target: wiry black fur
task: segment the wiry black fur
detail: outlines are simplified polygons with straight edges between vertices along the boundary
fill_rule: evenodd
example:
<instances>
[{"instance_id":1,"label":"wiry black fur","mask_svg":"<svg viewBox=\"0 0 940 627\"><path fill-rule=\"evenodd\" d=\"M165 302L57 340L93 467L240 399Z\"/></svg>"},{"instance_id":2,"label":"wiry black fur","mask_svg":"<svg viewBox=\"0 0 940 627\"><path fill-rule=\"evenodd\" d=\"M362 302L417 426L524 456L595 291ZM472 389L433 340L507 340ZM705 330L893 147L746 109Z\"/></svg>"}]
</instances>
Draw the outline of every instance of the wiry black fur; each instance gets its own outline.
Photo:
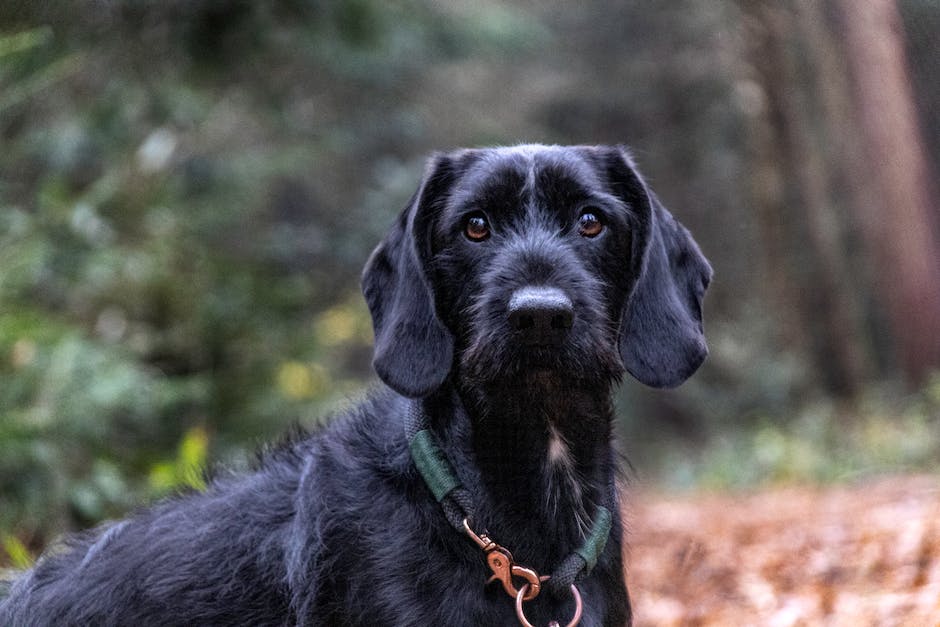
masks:
<instances>
[{"instance_id":1,"label":"wiry black fur","mask_svg":"<svg viewBox=\"0 0 940 627\"><path fill-rule=\"evenodd\" d=\"M464 151L434 157L419 191L367 265L362 284L376 330L375 368L387 385L317 433L296 439L266 456L256 472L215 480L207 491L170 500L99 532L70 539L64 548L53 550L16 583L0 610L0 625L419 625L488 626L517 624L512 602L498 585L482 586L489 573L479 549L449 525L409 457L403 423L411 398L418 398L444 450L476 502L476 526L513 551L518 561L547 574L579 545L601 504L614 512L613 530L595 569L578 584L584 599L584 627L622 626L631 620L624 578L610 391L625 369L650 386L676 386L698 367L705 355L700 306L711 271L692 239L650 193L622 148L523 147ZM574 323L563 344L556 346L522 346L507 324L507 304L514 290L528 285L561 289L574 305ZM526 607L533 623L568 622L572 601L545 593ZM462 233L468 211L485 211L493 234L485 242L471 242ZM575 224L586 206L602 217L606 229L596 238L580 237ZM548 456L553 436L564 442L561 462Z\"/></svg>"}]
</instances>

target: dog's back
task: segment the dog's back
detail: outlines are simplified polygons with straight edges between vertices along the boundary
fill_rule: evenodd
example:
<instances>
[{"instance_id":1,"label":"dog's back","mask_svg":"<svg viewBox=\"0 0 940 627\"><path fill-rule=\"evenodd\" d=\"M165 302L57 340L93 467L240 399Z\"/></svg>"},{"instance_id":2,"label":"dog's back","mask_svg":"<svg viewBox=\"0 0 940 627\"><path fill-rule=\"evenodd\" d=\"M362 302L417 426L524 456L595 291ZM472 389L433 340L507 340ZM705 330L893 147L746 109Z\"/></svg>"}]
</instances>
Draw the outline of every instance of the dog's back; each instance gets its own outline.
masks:
<instances>
[{"instance_id":1,"label":"dog's back","mask_svg":"<svg viewBox=\"0 0 940 627\"><path fill-rule=\"evenodd\" d=\"M283 624L290 602L279 582L285 582L284 553L303 463L300 455L288 449L273 454L258 470L248 475L217 480L204 493L191 493L164 502L129 519L80 536L69 538L63 546L52 548L29 574L14 584L7 602L0 604L0 625L49 625L212 624Z\"/></svg>"},{"instance_id":2,"label":"dog's back","mask_svg":"<svg viewBox=\"0 0 940 627\"><path fill-rule=\"evenodd\" d=\"M219 477L204 491L177 496L123 521L66 540L64 545L52 548L33 570L11 585L7 599L0 602L0 626L65 625L158 625L213 624L280 625L298 623L294 611L310 603L306 595L321 583L309 580L309 573L331 531L321 524L307 525L329 509L329 526L357 535L372 517L389 519L393 512L381 512L384 501L369 496L377 475L408 461L400 423L381 423L381 416L393 417L395 401L388 390L375 394L347 415L336 417L324 430L306 437L295 437L265 455L253 472ZM356 556L353 542L343 554L351 561ZM291 594L300 587L305 594Z\"/></svg>"}]
</instances>

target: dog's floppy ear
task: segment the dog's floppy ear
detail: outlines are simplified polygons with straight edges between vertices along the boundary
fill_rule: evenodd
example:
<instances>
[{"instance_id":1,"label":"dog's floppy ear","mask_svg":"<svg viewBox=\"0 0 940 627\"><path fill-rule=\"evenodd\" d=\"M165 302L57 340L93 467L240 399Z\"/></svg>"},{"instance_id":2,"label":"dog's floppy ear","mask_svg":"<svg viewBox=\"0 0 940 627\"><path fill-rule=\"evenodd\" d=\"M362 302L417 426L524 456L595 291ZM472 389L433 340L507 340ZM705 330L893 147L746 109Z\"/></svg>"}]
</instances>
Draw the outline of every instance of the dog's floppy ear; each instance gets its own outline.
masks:
<instances>
[{"instance_id":1,"label":"dog's floppy ear","mask_svg":"<svg viewBox=\"0 0 940 627\"><path fill-rule=\"evenodd\" d=\"M406 396L420 398L440 387L450 371L453 354L453 337L435 312L434 296L427 274L427 266L430 255L429 233L431 218L445 200L455 176L452 160L445 155L437 155L429 161L421 185L392 228L370 257L363 272L362 289L372 317L375 339L373 366L381 379L393 389Z\"/></svg>"},{"instance_id":2,"label":"dog's floppy ear","mask_svg":"<svg viewBox=\"0 0 940 627\"><path fill-rule=\"evenodd\" d=\"M665 209L640 176L624 148L614 148L608 155L608 180L617 195L629 205L640 221L638 232L634 234L632 268L635 273L635 283L625 308L621 324L619 348L627 370L640 382L655 387L674 387L682 383L698 369L708 353L702 322L702 299L712 277L712 269L687 230Z\"/></svg>"}]
</instances>

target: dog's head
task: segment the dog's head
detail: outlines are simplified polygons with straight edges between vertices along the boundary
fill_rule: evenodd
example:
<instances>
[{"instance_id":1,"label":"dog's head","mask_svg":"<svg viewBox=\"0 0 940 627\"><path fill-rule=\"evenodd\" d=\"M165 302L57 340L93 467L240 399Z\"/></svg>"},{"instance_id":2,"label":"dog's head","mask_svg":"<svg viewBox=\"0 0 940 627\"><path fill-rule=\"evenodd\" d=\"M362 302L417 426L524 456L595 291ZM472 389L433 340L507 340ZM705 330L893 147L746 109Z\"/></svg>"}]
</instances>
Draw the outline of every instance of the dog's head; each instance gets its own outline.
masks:
<instances>
[{"instance_id":1,"label":"dog's head","mask_svg":"<svg viewBox=\"0 0 940 627\"><path fill-rule=\"evenodd\" d=\"M431 158L419 190L366 264L362 285L375 327L375 370L388 385L408 397L423 397L441 386L455 366L465 376L488 379L546 370L576 378L618 378L624 368L641 382L658 388L682 384L699 366L707 354L702 325L701 304L712 270L689 234L655 198L622 147L517 147L460 151Z\"/></svg>"}]
</instances>

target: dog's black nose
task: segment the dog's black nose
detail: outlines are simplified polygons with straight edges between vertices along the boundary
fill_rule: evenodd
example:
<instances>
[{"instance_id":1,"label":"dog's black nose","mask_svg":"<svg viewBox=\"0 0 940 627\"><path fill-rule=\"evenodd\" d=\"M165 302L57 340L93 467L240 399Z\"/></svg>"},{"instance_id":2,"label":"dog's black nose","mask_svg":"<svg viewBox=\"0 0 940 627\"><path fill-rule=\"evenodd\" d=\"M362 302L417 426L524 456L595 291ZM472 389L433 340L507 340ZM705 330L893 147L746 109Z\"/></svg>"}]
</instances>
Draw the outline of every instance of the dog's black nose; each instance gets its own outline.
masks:
<instances>
[{"instance_id":1,"label":"dog's black nose","mask_svg":"<svg viewBox=\"0 0 940 627\"><path fill-rule=\"evenodd\" d=\"M508 319L511 328L520 334L523 342L532 345L545 345L558 344L564 339L572 325L574 317L574 312L571 300L560 289L544 287L523 287L513 293L508 306Z\"/></svg>"}]
</instances>

